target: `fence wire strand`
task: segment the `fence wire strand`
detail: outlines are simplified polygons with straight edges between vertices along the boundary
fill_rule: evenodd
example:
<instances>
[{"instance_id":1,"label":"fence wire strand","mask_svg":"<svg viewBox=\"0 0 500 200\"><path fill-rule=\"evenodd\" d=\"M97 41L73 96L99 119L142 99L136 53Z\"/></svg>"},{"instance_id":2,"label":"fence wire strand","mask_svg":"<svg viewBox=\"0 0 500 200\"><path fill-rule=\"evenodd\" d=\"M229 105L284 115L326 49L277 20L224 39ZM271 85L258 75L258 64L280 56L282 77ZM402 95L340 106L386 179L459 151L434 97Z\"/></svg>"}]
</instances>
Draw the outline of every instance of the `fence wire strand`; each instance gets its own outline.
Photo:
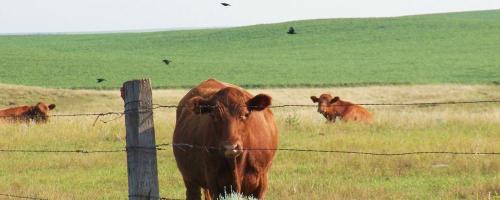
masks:
<instances>
[{"instance_id":1,"label":"fence wire strand","mask_svg":"<svg viewBox=\"0 0 500 200\"><path fill-rule=\"evenodd\" d=\"M151 147L135 146L130 147L126 147L122 149L110 150L86 150L82 149L68 150L39 150L17 149L0 149L0 152L9 153L79 153L83 154L102 153L112 153L125 152L129 151L133 149L154 149L160 151L171 150L168 148L161 148L166 146L170 146L174 148L177 148L183 151L192 150L200 150L208 152L216 151L220 151L220 148L210 146L196 145L184 143L163 143ZM411 155L434 154L464 155L500 155L500 152L470 152L448 151L414 151L408 152L386 153L382 153L361 151L339 150L306 149L298 148L244 148L240 150L247 151L277 151L298 152L321 153L351 154L365 155L378 156L400 156Z\"/></svg>"},{"instance_id":2,"label":"fence wire strand","mask_svg":"<svg viewBox=\"0 0 500 200\"><path fill-rule=\"evenodd\" d=\"M24 199L37 200L50 200L47 198L40 198L36 197L24 196L10 194L6 194L0 193L0 196L2 196L10 198ZM137 195L129 195L129 197L145 197L149 199L164 200L184 200L180 198L176 198L160 197L151 196Z\"/></svg>"},{"instance_id":3,"label":"fence wire strand","mask_svg":"<svg viewBox=\"0 0 500 200\"><path fill-rule=\"evenodd\" d=\"M116 120L122 117L127 114L134 113L147 113L157 109L166 108L179 108L190 107L188 106L166 105L156 104L152 104L151 108L142 109L126 110L121 112L117 111L98 113L85 113L63 114L53 114L48 117L96 117L94 124L100 119L100 117L112 115L119 115L115 118L107 121L101 119L101 122L106 123ZM355 105L372 106L432 106L443 105L466 104L475 104L496 103L500 103L500 100L477 100L475 101L459 101L437 102L428 102L406 103L360 103ZM281 105L272 105L268 108L276 108L299 107L316 107L319 105L313 104L285 104ZM18 116L8 116L2 115L0 118L18 118ZM216 106L206 106L212 108L218 107ZM125 104L134 103L132 102L128 102ZM338 106L336 105L330 105L333 106Z\"/></svg>"},{"instance_id":4,"label":"fence wire strand","mask_svg":"<svg viewBox=\"0 0 500 200\"><path fill-rule=\"evenodd\" d=\"M127 150L85 150L81 149L69 150L46 150L48 149L42 150L38 150L20 149L0 149L0 152L11 153L80 153L84 154L99 153L109 153L124 152Z\"/></svg>"},{"instance_id":5,"label":"fence wire strand","mask_svg":"<svg viewBox=\"0 0 500 200\"><path fill-rule=\"evenodd\" d=\"M49 200L45 198L30 197L28 196L21 196L17 195L7 194L0 193L0 197L1 196L12 198L24 199L39 200Z\"/></svg>"},{"instance_id":6,"label":"fence wire strand","mask_svg":"<svg viewBox=\"0 0 500 200\"><path fill-rule=\"evenodd\" d=\"M150 199L163 200L185 200L180 198L175 198L159 197L153 196L137 195L129 195L129 199L131 197L142 197Z\"/></svg>"},{"instance_id":7,"label":"fence wire strand","mask_svg":"<svg viewBox=\"0 0 500 200\"><path fill-rule=\"evenodd\" d=\"M474 101L458 101L436 102L427 102L405 103L356 103L356 105L371 106L420 106L441 105L466 104L474 104L495 103L500 103L500 100L476 100ZM284 104L282 105L272 105L268 107L271 108L276 108L297 107L316 107L319 105L315 104ZM185 106L168 105L154 104L153 104L154 105L153 109L162 108L180 108ZM333 106L343 106L341 105L330 105ZM206 106L208 107L212 107L213 108L217 106Z\"/></svg>"}]
</instances>

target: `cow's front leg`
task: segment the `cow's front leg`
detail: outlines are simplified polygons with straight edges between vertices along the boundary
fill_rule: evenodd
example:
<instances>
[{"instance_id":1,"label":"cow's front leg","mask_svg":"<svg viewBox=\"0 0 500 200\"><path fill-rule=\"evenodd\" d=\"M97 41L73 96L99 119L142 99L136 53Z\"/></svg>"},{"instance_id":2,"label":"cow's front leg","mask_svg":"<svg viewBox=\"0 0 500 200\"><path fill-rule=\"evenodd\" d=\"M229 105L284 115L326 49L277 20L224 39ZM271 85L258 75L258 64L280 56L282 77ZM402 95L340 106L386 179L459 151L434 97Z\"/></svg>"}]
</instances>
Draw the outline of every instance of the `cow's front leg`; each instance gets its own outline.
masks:
<instances>
[{"instance_id":1,"label":"cow's front leg","mask_svg":"<svg viewBox=\"0 0 500 200\"><path fill-rule=\"evenodd\" d=\"M201 187L196 184L192 182L188 181L185 180L184 183L185 183L186 191L186 199L189 200L201 200L201 190L200 192Z\"/></svg>"},{"instance_id":2,"label":"cow's front leg","mask_svg":"<svg viewBox=\"0 0 500 200\"><path fill-rule=\"evenodd\" d=\"M267 174L263 173L265 174L261 174L261 176L259 180L259 185L256 189L252 194L253 197L258 199L260 200L264 199L265 193L267 189L268 183Z\"/></svg>"},{"instance_id":3,"label":"cow's front leg","mask_svg":"<svg viewBox=\"0 0 500 200\"><path fill-rule=\"evenodd\" d=\"M203 191L203 195L205 200L212 200L211 193L209 189L205 189L204 187Z\"/></svg>"},{"instance_id":4,"label":"cow's front leg","mask_svg":"<svg viewBox=\"0 0 500 200\"><path fill-rule=\"evenodd\" d=\"M336 119L336 116L334 115L329 115L328 118L328 122L333 123L335 123Z\"/></svg>"}]
</instances>

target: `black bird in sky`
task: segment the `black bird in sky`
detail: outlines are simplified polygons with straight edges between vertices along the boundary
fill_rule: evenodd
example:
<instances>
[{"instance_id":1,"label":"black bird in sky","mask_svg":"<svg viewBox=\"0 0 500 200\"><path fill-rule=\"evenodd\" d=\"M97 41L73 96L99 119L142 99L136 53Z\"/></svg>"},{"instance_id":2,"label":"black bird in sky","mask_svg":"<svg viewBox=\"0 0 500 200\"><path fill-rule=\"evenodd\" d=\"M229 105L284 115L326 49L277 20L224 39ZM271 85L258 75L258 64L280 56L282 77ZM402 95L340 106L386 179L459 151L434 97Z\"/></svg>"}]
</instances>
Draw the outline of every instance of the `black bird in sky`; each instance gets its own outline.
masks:
<instances>
[{"instance_id":1,"label":"black bird in sky","mask_svg":"<svg viewBox=\"0 0 500 200\"><path fill-rule=\"evenodd\" d=\"M295 29L293 27L289 27L287 34L296 34Z\"/></svg>"},{"instance_id":2,"label":"black bird in sky","mask_svg":"<svg viewBox=\"0 0 500 200\"><path fill-rule=\"evenodd\" d=\"M102 82L107 80L103 78L98 78L97 81L97 83L101 83Z\"/></svg>"},{"instance_id":3,"label":"black bird in sky","mask_svg":"<svg viewBox=\"0 0 500 200\"><path fill-rule=\"evenodd\" d=\"M169 65L172 61L167 59L163 59L165 60L161 60L167 65Z\"/></svg>"},{"instance_id":4,"label":"black bird in sky","mask_svg":"<svg viewBox=\"0 0 500 200\"><path fill-rule=\"evenodd\" d=\"M221 5L226 6L232 6L228 3L221 3Z\"/></svg>"}]
</instances>

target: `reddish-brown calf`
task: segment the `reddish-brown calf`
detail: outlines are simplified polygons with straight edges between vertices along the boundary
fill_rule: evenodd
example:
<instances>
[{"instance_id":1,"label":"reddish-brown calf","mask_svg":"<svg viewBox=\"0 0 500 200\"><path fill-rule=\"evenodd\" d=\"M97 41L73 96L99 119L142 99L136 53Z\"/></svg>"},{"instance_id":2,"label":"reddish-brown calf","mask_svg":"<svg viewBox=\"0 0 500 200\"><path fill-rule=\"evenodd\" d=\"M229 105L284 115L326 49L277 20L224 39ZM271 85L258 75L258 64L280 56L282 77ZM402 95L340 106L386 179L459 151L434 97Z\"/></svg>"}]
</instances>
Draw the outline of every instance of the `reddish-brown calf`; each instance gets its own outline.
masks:
<instances>
[{"instance_id":1,"label":"reddish-brown calf","mask_svg":"<svg viewBox=\"0 0 500 200\"><path fill-rule=\"evenodd\" d=\"M3 109L5 110L0 110L0 121L17 122L28 122L33 121L37 123L42 123L47 121L49 117L49 111L55 108L55 104L48 105L42 102L40 102L34 106L29 106L29 105L11 108Z\"/></svg>"},{"instance_id":2,"label":"reddish-brown calf","mask_svg":"<svg viewBox=\"0 0 500 200\"><path fill-rule=\"evenodd\" d=\"M318 112L322 114L329 122L335 122L337 117L344 121L359 121L371 123L373 122L373 116L369 111L364 108L360 106L347 101L339 100L341 99L337 96L333 98L328 94L322 94L319 98L315 96L310 97L313 102L318 104Z\"/></svg>"}]
</instances>

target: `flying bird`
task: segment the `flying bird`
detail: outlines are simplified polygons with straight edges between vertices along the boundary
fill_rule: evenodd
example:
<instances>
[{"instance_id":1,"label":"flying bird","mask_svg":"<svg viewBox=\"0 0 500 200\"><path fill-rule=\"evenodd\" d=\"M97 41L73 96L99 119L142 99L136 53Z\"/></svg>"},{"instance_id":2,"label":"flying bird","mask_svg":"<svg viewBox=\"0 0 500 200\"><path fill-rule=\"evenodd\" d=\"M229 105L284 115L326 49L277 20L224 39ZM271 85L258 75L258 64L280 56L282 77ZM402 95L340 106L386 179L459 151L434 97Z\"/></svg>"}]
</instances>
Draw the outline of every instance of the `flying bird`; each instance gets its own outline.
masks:
<instances>
[{"instance_id":1,"label":"flying bird","mask_svg":"<svg viewBox=\"0 0 500 200\"><path fill-rule=\"evenodd\" d=\"M172 61L167 59L163 59L165 60L161 60L167 65L169 65Z\"/></svg>"},{"instance_id":2,"label":"flying bird","mask_svg":"<svg viewBox=\"0 0 500 200\"><path fill-rule=\"evenodd\" d=\"M295 29L293 27L289 27L287 34L296 34Z\"/></svg>"},{"instance_id":3,"label":"flying bird","mask_svg":"<svg viewBox=\"0 0 500 200\"><path fill-rule=\"evenodd\" d=\"M221 3L221 5L226 6L232 6L228 3Z\"/></svg>"},{"instance_id":4,"label":"flying bird","mask_svg":"<svg viewBox=\"0 0 500 200\"><path fill-rule=\"evenodd\" d=\"M97 81L97 83L101 83L102 82L107 80L103 78L98 78Z\"/></svg>"}]
</instances>

